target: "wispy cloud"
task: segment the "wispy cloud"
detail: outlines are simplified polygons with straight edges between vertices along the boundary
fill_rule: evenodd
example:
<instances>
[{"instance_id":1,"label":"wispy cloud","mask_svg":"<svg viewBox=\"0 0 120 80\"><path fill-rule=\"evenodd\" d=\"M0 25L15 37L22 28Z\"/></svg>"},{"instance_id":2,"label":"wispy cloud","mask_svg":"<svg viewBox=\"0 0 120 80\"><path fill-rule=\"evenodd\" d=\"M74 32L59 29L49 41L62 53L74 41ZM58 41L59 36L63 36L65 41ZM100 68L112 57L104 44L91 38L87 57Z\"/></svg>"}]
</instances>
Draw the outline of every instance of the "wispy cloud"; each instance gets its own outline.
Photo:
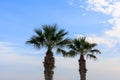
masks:
<instances>
[{"instance_id":1,"label":"wispy cloud","mask_svg":"<svg viewBox=\"0 0 120 80\"><path fill-rule=\"evenodd\" d=\"M67 0L67 2L70 6L83 8L85 7L82 5L81 6L81 1L83 0Z\"/></svg>"},{"instance_id":2,"label":"wispy cloud","mask_svg":"<svg viewBox=\"0 0 120 80\"><path fill-rule=\"evenodd\" d=\"M120 32L120 0L85 0L87 1L81 0L71 0L71 2L74 6L76 4L75 1L79 1L79 3L82 2L80 3L84 2L86 5L79 4L79 6L84 6L84 9L88 11L92 11L102 13L111 17L112 18L104 22L108 22L106 23L110 24L111 29L106 30L104 31L102 36L96 35L92 36L90 35L88 35L92 37L91 38L91 39L89 37L90 40L93 39L92 40L97 42L98 43L104 44L110 47L114 47L116 44L120 44L120 34L119 36ZM77 5L78 7L78 4Z\"/></svg>"},{"instance_id":3,"label":"wispy cloud","mask_svg":"<svg viewBox=\"0 0 120 80\"><path fill-rule=\"evenodd\" d=\"M45 53L40 52L43 50L39 51L40 50L34 50L26 48L22 48L17 44L6 42L0 42L0 60L1 58L0 62L1 61L8 64L9 62L9 64L13 63L18 64L16 63L21 62L26 63L26 60L30 61L27 63L32 63L30 62L34 63L32 60L39 57ZM36 57L34 56L29 56L32 55L36 55ZM42 54L40 55L38 57L38 54ZM41 58L42 60L42 57Z\"/></svg>"},{"instance_id":4,"label":"wispy cloud","mask_svg":"<svg viewBox=\"0 0 120 80\"><path fill-rule=\"evenodd\" d=\"M9 54L12 53L13 49L13 44L12 44L8 42L0 42L0 52L5 54L6 53L8 52ZM14 43L14 45L15 45L15 44Z\"/></svg>"},{"instance_id":5,"label":"wispy cloud","mask_svg":"<svg viewBox=\"0 0 120 80\"><path fill-rule=\"evenodd\" d=\"M120 32L120 1L118 0L89 0L87 1L88 7L87 5L86 9L91 10L96 12L100 12L107 15L111 16L111 19L107 21L110 25L111 23L112 28L110 30L106 30L104 33L105 35L111 37L111 38L114 37L118 39L119 40L118 44L120 41L120 34L119 36Z\"/></svg>"}]
</instances>

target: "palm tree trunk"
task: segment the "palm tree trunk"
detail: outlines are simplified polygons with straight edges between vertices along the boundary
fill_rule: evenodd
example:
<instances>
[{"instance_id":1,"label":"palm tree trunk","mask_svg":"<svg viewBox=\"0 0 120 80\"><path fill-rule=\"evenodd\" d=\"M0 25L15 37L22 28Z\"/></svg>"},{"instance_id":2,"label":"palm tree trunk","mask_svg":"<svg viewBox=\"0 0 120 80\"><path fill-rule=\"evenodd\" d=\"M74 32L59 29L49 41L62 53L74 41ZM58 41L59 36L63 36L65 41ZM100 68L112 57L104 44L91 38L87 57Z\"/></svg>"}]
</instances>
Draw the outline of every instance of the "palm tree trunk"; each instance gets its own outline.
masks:
<instances>
[{"instance_id":1,"label":"palm tree trunk","mask_svg":"<svg viewBox=\"0 0 120 80\"><path fill-rule=\"evenodd\" d=\"M80 76L80 80L86 80L86 71L87 73L86 64L86 60L85 60L83 55L81 55L79 61L79 70Z\"/></svg>"},{"instance_id":2,"label":"palm tree trunk","mask_svg":"<svg viewBox=\"0 0 120 80\"><path fill-rule=\"evenodd\" d=\"M46 53L46 56L45 56L43 64L44 62L44 74L45 80L53 80L53 78L54 70L53 72L54 67L54 63L55 63L52 51L49 49L48 50Z\"/></svg>"}]
</instances>

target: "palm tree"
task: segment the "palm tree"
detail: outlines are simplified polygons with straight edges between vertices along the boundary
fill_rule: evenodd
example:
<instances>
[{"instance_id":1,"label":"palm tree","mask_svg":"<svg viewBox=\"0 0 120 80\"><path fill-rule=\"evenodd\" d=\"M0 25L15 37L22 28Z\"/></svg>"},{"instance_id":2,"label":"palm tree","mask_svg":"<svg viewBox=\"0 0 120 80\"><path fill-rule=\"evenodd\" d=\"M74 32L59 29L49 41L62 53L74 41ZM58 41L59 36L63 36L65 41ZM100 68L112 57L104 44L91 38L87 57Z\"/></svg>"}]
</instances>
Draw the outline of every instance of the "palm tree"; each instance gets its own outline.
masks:
<instances>
[{"instance_id":1,"label":"palm tree","mask_svg":"<svg viewBox=\"0 0 120 80\"><path fill-rule=\"evenodd\" d=\"M45 47L47 49L46 54L46 56L44 58L44 63L43 61L44 67L44 74L45 80L53 80L53 77L54 71L53 71L55 67L55 59L53 55L53 48L56 48L56 51L60 50L64 50L63 49L66 45L67 44L69 43L69 39L66 37L64 36L68 34L69 33L64 31L66 30L62 29L58 30L56 23L55 25L42 25L42 29L35 29L35 31L36 35L33 36L25 43L34 45L35 48L42 49L40 48Z\"/></svg>"},{"instance_id":2,"label":"palm tree","mask_svg":"<svg viewBox=\"0 0 120 80\"><path fill-rule=\"evenodd\" d=\"M71 49L67 52L69 53L63 56L73 57L77 55L80 55L80 57L78 61L79 63L79 71L80 77L81 79L79 80L86 80L86 73L87 71L86 66L86 62L85 55L87 59L88 58L93 59L91 58L96 59L98 58L95 56L95 53L100 53L98 54L102 53L97 49L94 49L95 45L96 46L98 45L95 43L89 43L88 40L87 42L85 37L80 37L80 38L72 40L71 41L71 42L68 46L69 49Z\"/></svg>"}]
</instances>

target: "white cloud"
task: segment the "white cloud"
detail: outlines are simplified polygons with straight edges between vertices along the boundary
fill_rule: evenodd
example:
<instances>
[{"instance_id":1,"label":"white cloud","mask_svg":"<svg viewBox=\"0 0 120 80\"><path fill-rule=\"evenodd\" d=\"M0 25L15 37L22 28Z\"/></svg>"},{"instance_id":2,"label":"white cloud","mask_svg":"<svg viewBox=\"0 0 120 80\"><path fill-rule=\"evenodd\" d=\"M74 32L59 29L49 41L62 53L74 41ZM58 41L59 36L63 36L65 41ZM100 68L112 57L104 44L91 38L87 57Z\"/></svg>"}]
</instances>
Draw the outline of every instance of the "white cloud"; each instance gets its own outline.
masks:
<instances>
[{"instance_id":1,"label":"white cloud","mask_svg":"<svg viewBox=\"0 0 120 80\"><path fill-rule=\"evenodd\" d=\"M86 39L89 41L93 43L96 42L98 44L104 44L108 46L110 48L114 47L115 45L113 44L115 44L114 40L110 39L109 41L109 38L105 37L99 37L95 35L94 36L90 36Z\"/></svg>"},{"instance_id":2,"label":"white cloud","mask_svg":"<svg viewBox=\"0 0 120 80\"><path fill-rule=\"evenodd\" d=\"M116 37L120 39L120 18L112 18L114 19L110 19L108 22L113 25L112 29L110 30L105 31L105 34L112 37Z\"/></svg>"},{"instance_id":3,"label":"white cloud","mask_svg":"<svg viewBox=\"0 0 120 80\"><path fill-rule=\"evenodd\" d=\"M106 30L104 33L104 34L103 38L102 36L101 38L106 39L102 41L104 41L107 43L110 42L109 43L113 43L113 41L115 46L116 43L120 43L120 34L119 36L120 32L120 1L116 0L88 0L87 3L89 5L87 9L97 12L100 12L104 14L112 16L111 17L110 21L109 19L108 22L108 23L112 25L112 28L110 30ZM104 37L105 36L107 36L107 37L108 38ZM100 37L98 37L99 40ZM109 41L107 42L105 40ZM111 44L108 44L109 45Z\"/></svg>"},{"instance_id":4,"label":"white cloud","mask_svg":"<svg viewBox=\"0 0 120 80\"><path fill-rule=\"evenodd\" d=\"M106 14L110 14L112 10L113 9L109 7L108 9L109 2L108 2L104 0L88 0L87 2L88 6L85 8L88 10L96 11L97 12L101 12Z\"/></svg>"},{"instance_id":5,"label":"white cloud","mask_svg":"<svg viewBox=\"0 0 120 80\"><path fill-rule=\"evenodd\" d=\"M89 5L85 8L88 10L90 10L103 13L109 15L113 17L120 17L120 11L119 13L120 7L119 9L120 5L120 1L112 0L87 0L87 2L85 2Z\"/></svg>"},{"instance_id":6,"label":"white cloud","mask_svg":"<svg viewBox=\"0 0 120 80\"><path fill-rule=\"evenodd\" d=\"M89 11L92 11L102 13L107 15L111 17L112 18L107 21L103 21L105 22L109 22L107 23L110 24L111 29L106 30L104 31L102 36L94 35L95 36L91 35L88 35L92 37L90 38L89 36L89 40L92 41L94 41L98 43L107 45L109 47L113 47L117 44L120 44L120 0L89 0L85 1L83 0L81 1L86 3L86 5L81 5L85 7L83 8ZM74 3L73 5L75 5L75 1L79 1L77 0L73 0L72 3Z\"/></svg>"}]
</instances>

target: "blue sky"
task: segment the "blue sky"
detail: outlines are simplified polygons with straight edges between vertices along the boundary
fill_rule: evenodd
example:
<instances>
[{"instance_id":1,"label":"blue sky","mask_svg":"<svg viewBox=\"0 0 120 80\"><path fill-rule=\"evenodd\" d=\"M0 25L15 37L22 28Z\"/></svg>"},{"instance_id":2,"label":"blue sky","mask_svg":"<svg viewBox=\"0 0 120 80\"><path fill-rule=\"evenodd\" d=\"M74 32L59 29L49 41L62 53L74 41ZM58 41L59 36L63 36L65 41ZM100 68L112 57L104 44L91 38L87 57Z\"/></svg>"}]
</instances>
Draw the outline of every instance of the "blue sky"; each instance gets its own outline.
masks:
<instances>
[{"instance_id":1,"label":"blue sky","mask_svg":"<svg viewBox=\"0 0 120 80\"><path fill-rule=\"evenodd\" d=\"M120 68L119 70L120 64L119 65L120 59L120 53L119 55L120 49L119 47L120 43L120 11L120 0L85 0L87 1L81 0L0 0L0 55L0 80L44 80L43 69L42 60L43 62L45 50L37 50L35 49L31 46L25 45L25 41L29 39L33 34L34 36L34 31L32 31L36 28L41 28L41 25L46 24L58 24L58 25L60 29L64 29L69 32L69 37L73 38L81 36L87 36L88 41L98 43L98 47L101 51L103 55L98 55L99 60L98 61L88 60L87 65L88 71L87 75L87 79L92 80L119 80ZM56 63L57 69L56 67L54 76L55 80L77 80L79 79L78 68L78 57L73 58L65 58L58 56L54 55L56 56Z\"/></svg>"}]
</instances>

